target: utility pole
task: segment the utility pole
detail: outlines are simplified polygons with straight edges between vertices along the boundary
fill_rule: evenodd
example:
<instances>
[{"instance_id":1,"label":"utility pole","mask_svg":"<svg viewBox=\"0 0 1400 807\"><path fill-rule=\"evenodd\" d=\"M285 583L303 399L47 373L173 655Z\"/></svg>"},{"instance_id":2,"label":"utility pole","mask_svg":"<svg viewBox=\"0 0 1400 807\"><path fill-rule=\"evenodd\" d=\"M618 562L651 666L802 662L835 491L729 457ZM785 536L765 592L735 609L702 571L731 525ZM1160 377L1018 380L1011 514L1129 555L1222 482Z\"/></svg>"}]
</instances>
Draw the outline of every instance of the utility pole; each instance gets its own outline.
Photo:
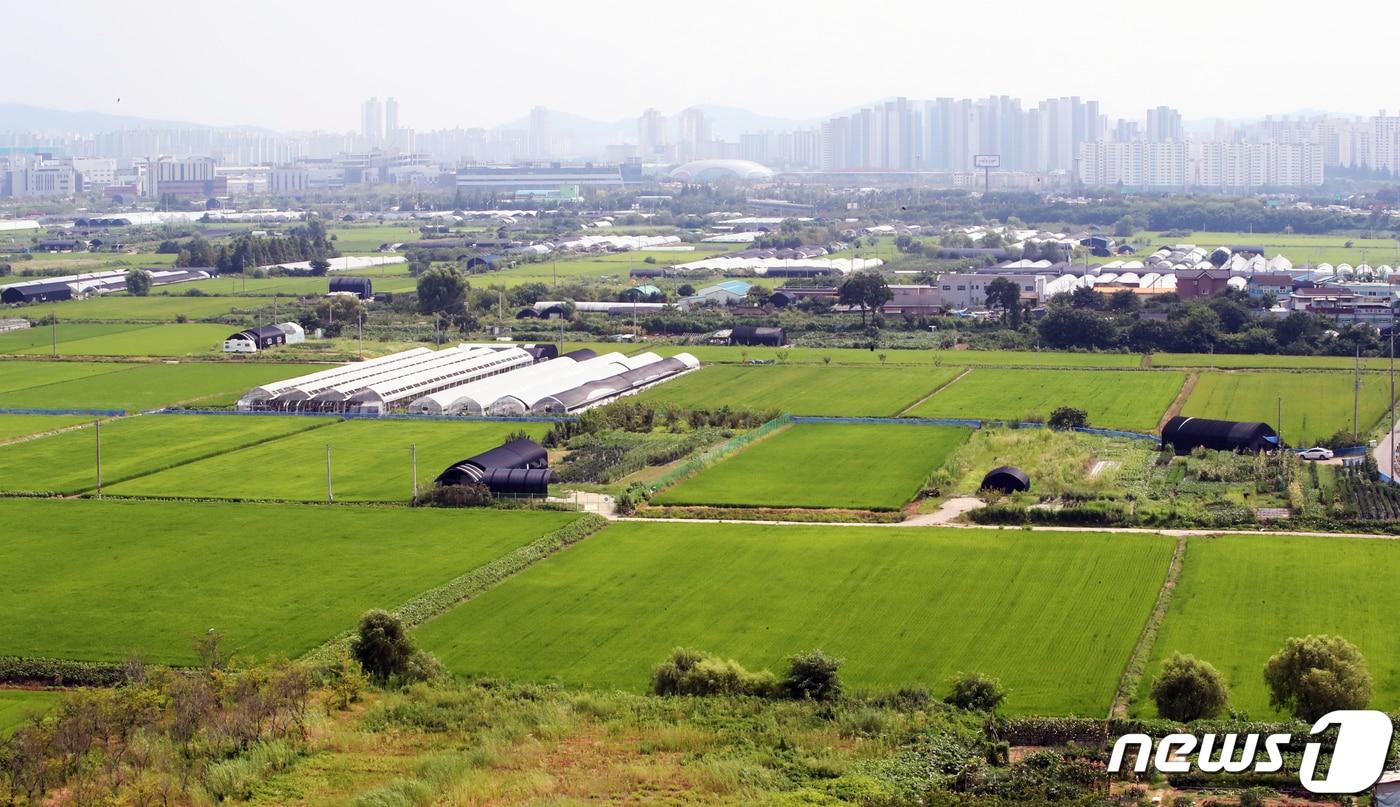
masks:
<instances>
[{"instance_id":1,"label":"utility pole","mask_svg":"<svg viewBox=\"0 0 1400 807\"><path fill-rule=\"evenodd\" d=\"M416 500L418 493L417 465L416 460L416 442L411 444L412 472L413 498Z\"/></svg>"},{"instance_id":2,"label":"utility pole","mask_svg":"<svg viewBox=\"0 0 1400 807\"><path fill-rule=\"evenodd\" d=\"M1356 351L1354 367L1354 390L1353 421L1353 439L1359 439L1359 429L1358 425L1359 417L1359 393L1361 386L1361 381L1359 357L1359 353L1360 349L1358 344Z\"/></svg>"},{"instance_id":3,"label":"utility pole","mask_svg":"<svg viewBox=\"0 0 1400 807\"><path fill-rule=\"evenodd\" d=\"M1389 475L1392 481L1395 479L1395 454L1396 450L1395 441L1396 416L1395 379L1395 330L1396 322L1394 302L1392 300L1392 309L1391 326L1389 338L1389 373L1391 406L1390 407L1390 432L1387 437L1389 453Z\"/></svg>"},{"instance_id":4,"label":"utility pole","mask_svg":"<svg viewBox=\"0 0 1400 807\"><path fill-rule=\"evenodd\" d=\"M1281 449L1284 443L1282 433L1282 400L1281 395L1276 398L1276 434L1278 437L1280 447Z\"/></svg>"},{"instance_id":5,"label":"utility pole","mask_svg":"<svg viewBox=\"0 0 1400 807\"><path fill-rule=\"evenodd\" d=\"M332 473L331 462L331 447L328 443L326 446L326 471L327 493L327 501L333 503Z\"/></svg>"},{"instance_id":6,"label":"utility pole","mask_svg":"<svg viewBox=\"0 0 1400 807\"><path fill-rule=\"evenodd\" d=\"M101 451L100 420L94 421L95 432L96 454L96 494L98 499L102 499L102 480Z\"/></svg>"},{"instance_id":7,"label":"utility pole","mask_svg":"<svg viewBox=\"0 0 1400 807\"><path fill-rule=\"evenodd\" d=\"M57 308L55 307L51 322L51 353L52 357L57 358L58 354L57 347L57 338L56 334L57 318Z\"/></svg>"},{"instance_id":8,"label":"utility pole","mask_svg":"<svg viewBox=\"0 0 1400 807\"><path fill-rule=\"evenodd\" d=\"M357 315L357 336L359 357L363 360L363 343L362 312Z\"/></svg>"}]
</instances>

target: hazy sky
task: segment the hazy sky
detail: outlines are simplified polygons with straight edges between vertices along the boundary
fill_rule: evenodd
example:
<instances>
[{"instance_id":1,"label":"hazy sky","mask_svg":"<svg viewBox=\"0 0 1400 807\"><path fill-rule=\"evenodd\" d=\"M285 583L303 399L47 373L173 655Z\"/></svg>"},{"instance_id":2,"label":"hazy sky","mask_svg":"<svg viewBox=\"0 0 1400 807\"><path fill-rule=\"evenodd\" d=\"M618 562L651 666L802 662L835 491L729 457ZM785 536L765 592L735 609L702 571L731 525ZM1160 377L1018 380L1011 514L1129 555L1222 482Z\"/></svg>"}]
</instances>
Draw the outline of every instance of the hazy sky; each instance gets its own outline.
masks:
<instances>
[{"instance_id":1,"label":"hazy sky","mask_svg":"<svg viewBox=\"0 0 1400 807\"><path fill-rule=\"evenodd\" d=\"M1400 93L1383 31L1398 30L1400 5L1391 0L1352 0L1327 9L1315 5L1233 0L998 2L771 0L495 0L391 0L242 0L232 3L155 0L11 0L4 4L6 76L0 100L216 124L254 124L283 129L347 130L358 127L358 104L365 96L398 96L402 124L413 127L490 126L523 116L535 104L601 119L633 117L650 105L670 114L694 103L722 104L785 117L816 117L888 96L919 98L1005 94L1033 100L1066 94L1099 99L1109 116L1142 117L1147 105L1176 105L1187 118L1244 117L1309 109L1365 114L1400 109Z\"/></svg>"}]
</instances>

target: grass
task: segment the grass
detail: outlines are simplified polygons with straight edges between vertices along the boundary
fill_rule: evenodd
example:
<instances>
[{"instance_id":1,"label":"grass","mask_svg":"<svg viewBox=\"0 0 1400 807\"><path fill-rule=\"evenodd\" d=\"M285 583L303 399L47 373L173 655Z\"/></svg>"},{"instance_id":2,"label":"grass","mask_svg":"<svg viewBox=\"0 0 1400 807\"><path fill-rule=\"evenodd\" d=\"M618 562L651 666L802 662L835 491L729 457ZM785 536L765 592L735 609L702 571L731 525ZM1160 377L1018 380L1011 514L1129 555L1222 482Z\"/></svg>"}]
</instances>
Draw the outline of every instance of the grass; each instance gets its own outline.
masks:
<instances>
[{"instance_id":1,"label":"grass","mask_svg":"<svg viewBox=\"0 0 1400 807\"><path fill-rule=\"evenodd\" d=\"M1376 575L1400 562L1400 544L1386 540L1311 537L1233 536L1190 539L1183 573L1155 646L1136 709L1145 714L1155 713L1148 692L1162 661L1174 652L1188 653L1211 663L1223 673L1230 688L1230 706L1259 720L1273 716L1262 674L1265 663L1290 637L1317 634L1341 635L1358 646L1365 657L1374 682L1375 696L1370 707L1392 711L1400 706L1400 658L1396 652L1396 613L1400 611L1400 597Z\"/></svg>"},{"instance_id":2,"label":"grass","mask_svg":"<svg viewBox=\"0 0 1400 807\"><path fill-rule=\"evenodd\" d=\"M797 415L894 416L955 377L961 371L956 368L910 367L898 368L804 365L755 366L711 365L681 378L655 387L643 394L640 400L675 403L686 408L716 408L722 406L743 409L764 410L772 407Z\"/></svg>"},{"instance_id":3,"label":"grass","mask_svg":"<svg viewBox=\"0 0 1400 807\"><path fill-rule=\"evenodd\" d=\"M0 381L0 408L108 408L135 411L179 404L194 404L211 407L232 405L245 391L256 385L324 368L313 365L229 362L185 363L79 363L26 361L1 364L4 381Z\"/></svg>"},{"instance_id":4,"label":"grass","mask_svg":"<svg viewBox=\"0 0 1400 807\"><path fill-rule=\"evenodd\" d=\"M413 489L411 445L417 444L419 489L426 489L443 469L456 462L501 444L509 433L524 430L539 439L549 427L545 423L463 421L350 420L292 435L280 440L226 453L110 487L112 494L191 497L324 501L326 497L326 446L331 446L332 488L337 501L408 501ZM325 424L325 418L242 416L228 416L221 419L254 427L262 420L291 420ZM269 469L268 473L248 473L257 468ZM166 419L182 421L188 416L170 416Z\"/></svg>"},{"instance_id":5,"label":"grass","mask_svg":"<svg viewBox=\"0 0 1400 807\"><path fill-rule=\"evenodd\" d=\"M1187 354L1159 353L1152 356L1153 367L1220 368L1314 370L1332 369L1337 370L1352 370L1355 365L1354 357L1338 356L1300 356L1253 354ZM1384 371L1390 366L1387 358L1361 358L1362 370Z\"/></svg>"},{"instance_id":6,"label":"grass","mask_svg":"<svg viewBox=\"0 0 1400 807\"><path fill-rule=\"evenodd\" d=\"M62 693L57 691L14 689L0 689L0 738L4 737L25 722L29 716L46 712L55 704Z\"/></svg>"},{"instance_id":7,"label":"grass","mask_svg":"<svg viewBox=\"0 0 1400 807\"><path fill-rule=\"evenodd\" d=\"M1381 238L1364 238L1345 235L1268 234L1232 232L1200 231L1181 238L1164 238L1158 233L1142 233L1149 240L1149 246L1139 248L1138 255L1144 257L1163 245L1187 243L1212 249L1222 245L1244 245L1263 246L1268 259L1281 253L1297 266L1306 263L1348 263L1354 266L1363 262L1375 267L1385 264L1395 266L1400 263L1400 243L1393 239ZM1349 248L1344 245L1350 241L1354 245Z\"/></svg>"},{"instance_id":8,"label":"grass","mask_svg":"<svg viewBox=\"0 0 1400 807\"><path fill-rule=\"evenodd\" d=\"M76 320L91 322L175 322L180 315L196 320L211 320L233 315L248 316L265 307L271 310L267 301L256 299L220 297L192 297L157 294L145 297L135 297L122 294L94 297L86 299L19 307L14 310L15 315L37 317L52 313L57 315L61 321Z\"/></svg>"},{"instance_id":9,"label":"grass","mask_svg":"<svg viewBox=\"0 0 1400 807\"><path fill-rule=\"evenodd\" d=\"M211 455L325 425L324 420L298 417L168 416L153 415L115 419L102 424L101 431L104 490L118 482ZM9 492L72 494L95 489L97 436L93 428L85 428L0 447L0 491ZM237 469L243 474L275 475L250 468Z\"/></svg>"},{"instance_id":10,"label":"grass","mask_svg":"<svg viewBox=\"0 0 1400 807\"><path fill-rule=\"evenodd\" d=\"M702 248L698 247L692 251L666 251L642 250L619 253L607 253L534 263L521 263L509 269L472 277L473 285L483 287L500 284L508 287L537 282L552 286L556 277L561 282L588 280L603 280L622 283L628 282L632 268L655 268L698 260L728 251L728 246L722 249Z\"/></svg>"},{"instance_id":11,"label":"grass","mask_svg":"<svg viewBox=\"0 0 1400 807\"><path fill-rule=\"evenodd\" d=\"M191 641L213 627L224 634L224 651L242 655L299 654L348 629L366 609L397 606L416 594L484 564L575 518L565 513L153 502L0 500L0 516L9 527L0 541L0 564L10 580L0 592L0 611L6 614L6 629L0 636L0 654L114 661L136 652L153 663L189 664L196 661Z\"/></svg>"},{"instance_id":12,"label":"grass","mask_svg":"<svg viewBox=\"0 0 1400 807\"><path fill-rule=\"evenodd\" d=\"M969 440L954 452L946 464L949 492L972 495L978 494L984 476L990 469L1011 464L1025 471L1032 480L1033 495L1100 492L1113 488L1117 467L1107 468L1092 477L1088 474L1097 460L1118 461L1120 457L1144 450L1136 441L1039 428L1024 429L981 429L974 432Z\"/></svg>"},{"instance_id":13,"label":"grass","mask_svg":"<svg viewBox=\"0 0 1400 807\"><path fill-rule=\"evenodd\" d=\"M1201 373L1181 413L1188 416L1245 421L1263 421L1278 429L1277 404L1282 397L1283 421L1281 432L1284 442L1290 445L1307 446L1340 430L1351 431L1353 410L1353 381L1348 375L1331 373L1233 372ZM1359 431L1363 437L1389 411L1389 384L1382 376L1363 377L1359 401Z\"/></svg>"},{"instance_id":14,"label":"grass","mask_svg":"<svg viewBox=\"0 0 1400 807\"><path fill-rule=\"evenodd\" d=\"M415 241L423 237L416 226L365 226L350 225L328 227L328 237L332 235L336 238L333 244L339 251L346 254L375 251L381 244L390 243Z\"/></svg>"},{"instance_id":15,"label":"grass","mask_svg":"<svg viewBox=\"0 0 1400 807\"><path fill-rule=\"evenodd\" d=\"M0 415L0 443L36 434L40 434L78 424L91 422L94 418L83 415Z\"/></svg>"},{"instance_id":16,"label":"grass","mask_svg":"<svg viewBox=\"0 0 1400 807\"><path fill-rule=\"evenodd\" d=\"M656 504L864 509L869 510L896 510L916 495L931 473L940 466L951 451L968 438L969 429L915 425L884 424L800 423L755 443L654 498Z\"/></svg>"},{"instance_id":17,"label":"grass","mask_svg":"<svg viewBox=\"0 0 1400 807\"><path fill-rule=\"evenodd\" d=\"M863 348L813 348L807 347L785 348L700 345L690 346L642 345L638 349L652 350L664 356L688 351L706 363L741 363L752 361L782 362L788 364L826 364L829 358L831 364L894 365L1071 367L1138 368L1142 361L1141 355L1121 353L1090 353L989 350L950 350L878 348L874 351Z\"/></svg>"},{"instance_id":18,"label":"grass","mask_svg":"<svg viewBox=\"0 0 1400 807\"><path fill-rule=\"evenodd\" d=\"M55 336L60 345L96 337L100 337L135 329L140 326L114 323L101 324L87 323L61 323L56 330L48 326L37 325L25 329L0 333L0 353L8 354L40 353L45 354L49 352Z\"/></svg>"},{"instance_id":19,"label":"grass","mask_svg":"<svg viewBox=\"0 0 1400 807\"><path fill-rule=\"evenodd\" d=\"M852 688L889 690L923 684L943 695L948 677L960 671L980 671L1000 678L1010 693L1005 708L1012 713L1103 715L1163 578L1174 544L1161 536L976 530L710 524L622 523L588 539L417 630L418 640L456 672L638 691L648 687L650 669L678 645L704 649L754 667L782 671L785 656L817 646L845 660L841 676Z\"/></svg>"},{"instance_id":20,"label":"grass","mask_svg":"<svg viewBox=\"0 0 1400 807\"><path fill-rule=\"evenodd\" d=\"M164 324L140 326L116 326L118 330L81 336L84 329L113 327L100 325L73 325L64 327L70 330L71 337L65 339L61 333L57 346L58 356L149 356L176 357L202 354L221 353L223 340L238 328L232 326L215 324ZM11 350L0 341L0 350L19 354L50 355L52 350L47 328L38 328L44 338L38 344Z\"/></svg>"},{"instance_id":21,"label":"grass","mask_svg":"<svg viewBox=\"0 0 1400 807\"><path fill-rule=\"evenodd\" d=\"M1044 419L1057 407L1068 406L1086 410L1091 426L1148 432L1154 430L1184 383L1186 374L1177 372L1128 372L977 369L940 391L908 414L919 417L956 417L1001 420L1022 420L1032 417Z\"/></svg>"}]
</instances>

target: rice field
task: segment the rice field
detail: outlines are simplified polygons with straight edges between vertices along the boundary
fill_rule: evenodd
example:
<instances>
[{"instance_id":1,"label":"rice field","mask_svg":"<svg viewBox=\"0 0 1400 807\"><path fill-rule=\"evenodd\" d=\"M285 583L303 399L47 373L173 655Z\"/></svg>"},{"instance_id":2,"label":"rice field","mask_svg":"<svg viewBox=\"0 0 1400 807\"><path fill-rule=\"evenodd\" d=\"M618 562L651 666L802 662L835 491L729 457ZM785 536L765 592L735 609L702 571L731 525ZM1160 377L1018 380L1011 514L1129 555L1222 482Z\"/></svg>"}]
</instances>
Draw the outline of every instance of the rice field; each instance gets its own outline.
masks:
<instances>
[{"instance_id":1,"label":"rice field","mask_svg":"<svg viewBox=\"0 0 1400 807\"><path fill-rule=\"evenodd\" d=\"M118 482L228 451L326 425L328 420L299 417L251 417L208 415L147 415L106 421L100 428L104 492ZM0 493L71 494L94 490L97 485L97 429L83 428L27 441L0 446ZM237 472L247 474L250 469L240 468Z\"/></svg>"},{"instance_id":2,"label":"rice field","mask_svg":"<svg viewBox=\"0 0 1400 807\"><path fill-rule=\"evenodd\" d=\"M685 408L717 408L723 406L739 409L765 410L773 408L796 415L888 417L896 415L959 375L959 368L909 367L895 368L846 366L832 367L804 365L750 366L716 364L654 387L641 395L641 401L674 403Z\"/></svg>"},{"instance_id":3,"label":"rice field","mask_svg":"<svg viewBox=\"0 0 1400 807\"><path fill-rule=\"evenodd\" d=\"M1353 378L1346 374L1324 373L1242 372L1201 373L1181 413L1187 416L1268 423L1278 429L1277 407L1281 398L1283 415L1281 434L1285 444L1305 447L1340 430L1351 431L1353 419ZM1385 377L1372 374L1363 377L1358 402L1360 439L1364 440L1367 434L1390 410L1389 383Z\"/></svg>"},{"instance_id":4,"label":"rice field","mask_svg":"<svg viewBox=\"0 0 1400 807\"><path fill-rule=\"evenodd\" d=\"M93 297L86 299L37 304L14 309L17 315L33 317L55 314L61 320L80 320L89 322L175 322L182 315L192 320L212 320L231 315L253 315L265 307L271 312L270 300L208 296L156 295L137 297L122 294Z\"/></svg>"},{"instance_id":5,"label":"rice field","mask_svg":"<svg viewBox=\"0 0 1400 807\"><path fill-rule=\"evenodd\" d=\"M221 352L223 340L239 328L227 325L190 323L137 326L74 325L61 327L58 335L57 356L127 356L178 357ZM10 349L0 337L0 351L21 354L50 356L54 350L46 328L38 328L43 339L36 344ZM89 329L110 329L102 332L84 334Z\"/></svg>"},{"instance_id":6,"label":"rice field","mask_svg":"<svg viewBox=\"0 0 1400 807\"><path fill-rule=\"evenodd\" d=\"M785 348L700 345L687 346L640 344L636 350L651 350L661 355L689 352L706 363L736 363L763 362L783 364L858 365L925 365L959 367L1034 367L1139 368L1143 358L1140 354L1116 353L988 350L949 350L878 348L871 350L864 348L821 348L801 347Z\"/></svg>"},{"instance_id":7,"label":"rice field","mask_svg":"<svg viewBox=\"0 0 1400 807\"><path fill-rule=\"evenodd\" d=\"M1351 371L1357 363L1354 357L1338 356L1299 356L1256 354L1192 354L1158 353L1151 356L1152 366L1158 367L1245 369L1316 370L1340 370ZM1360 365L1364 371L1386 371L1389 366L1389 358L1361 358Z\"/></svg>"},{"instance_id":8,"label":"rice field","mask_svg":"<svg viewBox=\"0 0 1400 807\"><path fill-rule=\"evenodd\" d=\"M1149 693L1152 679L1163 661L1175 651L1194 655L1215 665L1224 675L1230 688L1230 707L1257 720L1274 718L1263 677L1264 664L1290 637L1317 634L1340 635L1358 646L1365 658L1374 683L1373 708L1392 711L1400 707L1400 595L1376 576L1377 571L1393 569L1400 560L1400 542L1378 539L1260 536L1226 536L1190 539L1184 569L1156 643L1135 709L1141 714L1155 714Z\"/></svg>"},{"instance_id":9,"label":"rice field","mask_svg":"<svg viewBox=\"0 0 1400 807\"><path fill-rule=\"evenodd\" d=\"M915 417L972 418L988 420L1011 420L1046 419L1055 408L1069 406L1087 411L1090 426L1146 432L1154 431L1186 379L1185 373L1160 371L1149 372L1022 369L1015 370L978 368L950 384L908 413Z\"/></svg>"},{"instance_id":10,"label":"rice field","mask_svg":"<svg viewBox=\"0 0 1400 807\"><path fill-rule=\"evenodd\" d=\"M616 524L417 629L417 639L455 672L638 692L648 688L650 670L676 646L696 648L781 673L788 655L818 647L845 660L840 674L850 688L869 691L923 685L943 696L948 678L961 671L979 671L998 677L1010 693L1004 709L1013 714L1104 716L1118 680L1167 570L1173 541L1159 536L946 529L916 529L632 522Z\"/></svg>"},{"instance_id":11,"label":"rice field","mask_svg":"<svg viewBox=\"0 0 1400 807\"><path fill-rule=\"evenodd\" d=\"M257 426L261 420L296 422L304 427L321 426L239 450L229 450L198 461L108 487L112 495L316 501L327 500L327 446L330 450L331 493L336 501L409 501L413 492L413 447L416 443L419 489L427 489L440 472L453 463L501 444L509 434L522 430L539 440L550 424L482 421L335 420L320 417L214 416L237 425ZM166 420L183 421L195 416L163 416Z\"/></svg>"},{"instance_id":12,"label":"rice field","mask_svg":"<svg viewBox=\"0 0 1400 807\"><path fill-rule=\"evenodd\" d=\"M1143 233L1149 243L1147 247L1139 247L1139 255L1149 254L1160 246L1181 243L1188 243L1212 249L1222 245L1250 245L1263 247L1267 258L1282 254L1296 265L1327 262L1335 265L1343 262L1355 265L1364 262L1374 266L1385 264L1400 265L1400 242L1387 238L1366 238L1343 235L1325 235L1199 231L1182 238L1163 238L1160 233Z\"/></svg>"},{"instance_id":13,"label":"rice field","mask_svg":"<svg viewBox=\"0 0 1400 807\"><path fill-rule=\"evenodd\" d=\"M718 254L729 249L698 248L691 251L669 251L641 250L618 253L606 253L530 263L520 263L507 269L472 278L474 283L485 285L501 284L509 288L526 283L544 283L552 286L556 277L560 283L581 280L607 280L623 283L628 282L630 269L653 268L698 260Z\"/></svg>"},{"instance_id":14,"label":"rice field","mask_svg":"<svg viewBox=\"0 0 1400 807\"><path fill-rule=\"evenodd\" d=\"M92 422L94 418L83 415L10 415L0 414L0 444L37 434L41 434L79 424Z\"/></svg>"},{"instance_id":15,"label":"rice field","mask_svg":"<svg viewBox=\"0 0 1400 807\"><path fill-rule=\"evenodd\" d=\"M0 654L105 661L137 654L153 664L194 664L193 640L213 628L224 634L223 651L241 656L299 655L351 628L366 609L396 607L416 595L486 563L576 518L567 513L163 502L24 500L0 500L0 517L8 527L0 538L0 568L7 569L7 585L0 589L0 611L5 614L6 631L0 632Z\"/></svg>"},{"instance_id":16,"label":"rice field","mask_svg":"<svg viewBox=\"0 0 1400 807\"><path fill-rule=\"evenodd\" d=\"M180 404L215 407L232 405L246 390L259 384L325 368L325 365L284 364L224 361L219 362L151 363L128 362L93 363L28 361L0 362L0 408L63 408L145 410Z\"/></svg>"},{"instance_id":17,"label":"rice field","mask_svg":"<svg viewBox=\"0 0 1400 807\"><path fill-rule=\"evenodd\" d=\"M765 437L653 498L657 504L753 507L842 508L884 511L897 510L915 496L932 473L941 466L949 454L969 437L970 429L909 424L802 423Z\"/></svg>"}]
</instances>

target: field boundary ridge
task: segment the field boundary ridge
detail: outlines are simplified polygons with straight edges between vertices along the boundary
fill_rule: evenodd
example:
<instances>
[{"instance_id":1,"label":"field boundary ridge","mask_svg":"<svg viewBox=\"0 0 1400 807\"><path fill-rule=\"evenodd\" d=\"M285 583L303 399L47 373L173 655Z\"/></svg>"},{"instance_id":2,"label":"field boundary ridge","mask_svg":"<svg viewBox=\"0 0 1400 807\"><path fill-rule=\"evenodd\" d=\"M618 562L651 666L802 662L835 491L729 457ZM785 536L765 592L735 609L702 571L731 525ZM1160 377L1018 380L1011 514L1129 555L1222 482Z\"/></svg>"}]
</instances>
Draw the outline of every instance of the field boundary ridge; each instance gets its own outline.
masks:
<instances>
[{"instance_id":1,"label":"field boundary ridge","mask_svg":"<svg viewBox=\"0 0 1400 807\"><path fill-rule=\"evenodd\" d=\"M1151 611L1120 678L1108 715L1109 719L1126 717L1128 708L1145 673L1157 637L1183 570L1189 541L1185 535L1176 537L1176 543L1163 581Z\"/></svg>"}]
</instances>

